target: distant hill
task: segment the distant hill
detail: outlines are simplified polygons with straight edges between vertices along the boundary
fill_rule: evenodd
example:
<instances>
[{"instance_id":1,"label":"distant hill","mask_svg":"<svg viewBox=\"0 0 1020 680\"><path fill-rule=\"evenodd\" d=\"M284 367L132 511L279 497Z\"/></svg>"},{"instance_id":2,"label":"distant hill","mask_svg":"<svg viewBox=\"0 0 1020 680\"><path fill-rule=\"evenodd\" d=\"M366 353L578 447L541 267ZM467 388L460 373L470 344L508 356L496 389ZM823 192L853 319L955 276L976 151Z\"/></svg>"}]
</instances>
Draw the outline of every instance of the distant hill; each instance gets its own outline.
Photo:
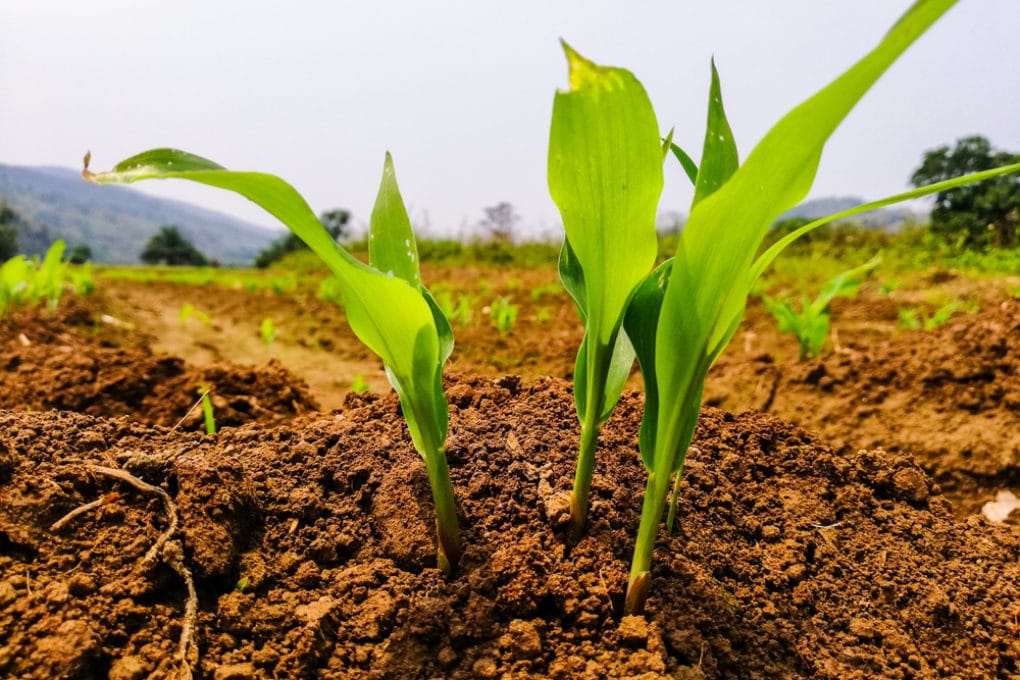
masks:
<instances>
[{"instance_id":1,"label":"distant hill","mask_svg":"<svg viewBox=\"0 0 1020 680\"><path fill-rule=\"evenodd\" d=\"M856 197L824 197L806 201L781 215L779 220L794 218L816 219L857 207L865 203L863 199ZM877 210L866 212L848 219L854 222L870 227L883 229L889 231L896 231L906 223L924 221L925 216L916 212L907 206L881 208Z\"/></svg>"},{"instance_id":2,"label":"distant hill","mask_svg":"<svg viewBox=\"0 0 1020 680\"><path fill-rule=\"evenodd\" d=\"M71 246L80 243L89 245L95 262L126 264L140 263L139 255L147 241L164 225L177 225L181 231L203 254L224 264L250 265L255 255L281 234L271 230L183 202L152 197L127 187L92 185L82 180L78 171L56 167L21 167L0 164L0 196L23 220L19 225L19 248L29 254L42 253L56 238L62 238Z\"/></svg>"}]
</instances>

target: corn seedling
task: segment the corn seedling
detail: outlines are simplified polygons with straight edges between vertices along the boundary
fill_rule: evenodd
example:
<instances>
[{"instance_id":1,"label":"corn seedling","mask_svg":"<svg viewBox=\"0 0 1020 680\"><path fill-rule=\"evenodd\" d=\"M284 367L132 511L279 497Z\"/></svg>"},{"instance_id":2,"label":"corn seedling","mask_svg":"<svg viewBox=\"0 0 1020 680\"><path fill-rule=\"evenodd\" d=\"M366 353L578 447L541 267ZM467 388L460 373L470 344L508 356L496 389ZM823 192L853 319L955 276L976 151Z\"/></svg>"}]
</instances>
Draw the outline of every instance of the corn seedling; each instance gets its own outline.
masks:
<instances>
[{"instance_id":1,"label":"corn seedling","mask_svg":"<svg viewBox=\"0 0 1020 680\"><path fill-rule=\"evenodd\" d=\"M790 112L770 130L742 164L724 110L719 77L713 64L706 131L700 167L667 137L666 146L675 155L695 187L692 209L678 242L676 255L645 276L654 254L654 214L662 183L658 124L643 89L628 71L594 65L567 47L571 91L556 95L550 144L550 190L563 215L567 238L561 258L561 278L585 316L586 328L575 376L575 394L582 423L597 424L616 394L604 368L628 338L636 354L645 383L645 407L638 443L648 477L624 607L627 614L642 612L650 586L653 550L672 482L681 472L697 423L706 372L732 338L744 314L749 289L780 252L796 238L833 220L1020 169L1020 163L930 185L823 218L798 228L755 257L772 222L808 195L825 142L861 97L910 44L954 4L954 0L918 0L891 29L874 50L825 88ZM625 313L623 336L614 317Z\"/></svg>"},{"instance_id":2,"label":"corn seedling","mask_svg":"<svg viewBox=\"0 0 1020 680\"><path fill-rule=\"evenodd\" d=\"M179 321L183 324L187 323L188 319L193 317L199 320L202 324L208 328L212 326L211 317L206 313L198 309L191 303L185 303L181 308L178 315Z\"/></svg>"},{"instance_id":3,"label":"corn seedling","mask_svg":"<svg viewBox=\"0 0 1020 680\"><path fill-rule=\"evenodd\" d=\"M350 390L355 393L363 393L371 390L370 385L366 382L361 374L356 374L352 380Z\"/></svg>"},{"instance_id":4,"label":"corn seedling","mask_svg":"<svg viewBox=\"0 0 1020 680\"><path fill-rule=\"evenodd\" d=\"M263 344L268 347L272 345L276 337L276 329L272 318L266 317L261 321L259 331Z\"/></svg>"},{"instance_id":5,"label":"corn seedling","mask_svg":"<svg viewBox=\"0 0 1020 680\"><path fill-rule=\"evenodd\" d=\"M0 314L6 317L10 314L14 306L35 305L45 301L48 310L52 311L56 309L63 294L66 282L70 281L74 292L94 289L89 268L88 272L88 286L83 279L75 286L70 266L62 260L66 244L61 240L57 240L49 248L41 261L35 258L30 260L21 255L17 255L6 261L0 269Z\"/></svg>"},{"instance_id":6,"label":"corn seedling","mask_svg":"<svg viewBox=\"0 0 1020 680\"><path fill-rule=\"evenodd\" d=\"M551 319L551 308L547 306L543 306L536 308L535 313L535 319L538 323L543 324L548 323Z\"/></svg>"},{"instance_id":7,"label":"corn seedling","mask_svg":"<svg viewBox=\"0 0 1020 680\"><path fill-rule=\"evenodd\" d=\"M842 272L825 283L816 298L811 302L806 295L801 297L799 312L791 300L777 300L763 294L762 300L766 308L774 317L780 332L795 334L799 344L799 356L801 360L817 357L829 334L830 318L830 303L836 297L852 297L856 295L863 281L862 277L876 267L882 259L877 256L861 266Z\"/></svg>"},{"instance_id":8,"label":"corn seedling","mask_svg":"<svg viewBox=\"0 0 1020 680\"><path fill-rule=\"evenodd\" d=\"M207 435L215 435L217 431L215 423L213 406L210 396L210 390L203 384L199 391L200 393L201 405L205 430Z\"/></svg>"},{"instance_id":9,"label":"corn seedling","mask_svg":"<svg viewBox=\"0 0 1020 680\"><path fill-rule=\"evenodd\" d=\"M286 277L278 277L274 278L270 281L270 285L275 294L281 295L293 289L295 285L294 280L290 276Z\"/></svg>"},{"instance_id":10,"label":"corn seedling","mask_svg":"<svg viewBox=\"0 0 1020 680\"><path fill-rule=\"evenodd\" d=\"M911 308L904 308L899 310L899 323L901 327L910 330L932 330L946 323L955 313L961 309L961 303L957 301L951 301L936 309L931 315L925 315L923 309L915 307Z\"/></svg>"},{"instance_id":11,"label":"corn seedling","mask_svg":"<svg viewBox=\"0 0 1020 680\"><path fill-rule=\"evenodd\" d=\"M518 307L510 302L508 298L504 297L500 297L491 304L490 309L490 316L496 329L502 333L507 333L511 331L516 321L518 311Z\"/></svg>"},{"instance_id":12,"label":"corn seedling","mask_svg":"<svg viewBox=\"0 0 1020 680\"><path fill-rule=\"evenodd\" d=\"M321 281L318 288L317 295L318 299L325 302L330 302L342 306L343 304L343 292L341 283L335 276L329 276Z\"/></svg>"},{"instance_id":13,"label":"corn seedling","mask_svg":"<svg viewBox=\"0 0 1020 680\"><path fill-rule=\"evenodd\" d=\"M883 295L889 295L898 289L903 284L900 280L892 276L885 276L879 285L879 292Z\"/></svg>"},{"instance_id":14,"label":"corn seedling","mask_svg":"<svg viewBox=\"0 0 1020 680\"><path fill-rule=\"evenodd\" d=\"M117 163L113 171L95 174L88 170L90 155L85 156L84 179L101 184L123 184L145 179L183 178L237 193L255 202L286 225L319 256L341 283L348 322L357 336L382 359L390 381L398 395L414 445L425 461L435 505L438 539L437 563L446 574L454 571L462 551L454 496L444 447L448 428L448 404L442 386L442 370L454 346L451 326L421 282L416 245L389 153L386 157L380 187L370 220L369 265L365 265L333 240L302 196L291 186L276 176L254 172L233 172L199 156L173 149L154 149Z\"/></svg>"},{"instance_id":15,"label":"corn seedling","mask_svg":"<svg viewBox=\"0 0 1020 680\"><path fill-rule=\"evenodd\" d=\"M644 279L654 264L658 248L654 222L663 183L663 159L655 113L642 85L626 70L601 67L585 59L564 43L569 69L569 90L555 93L548 160L548 187L564 221L565 237L559 260L559 273L562 284L573 299L584 326L584 335L575 361L574 392L576 411L581 424L578 460L570 504L572 539L578 539L585 529L599 429L619 399L634 361L634 351L625 333L621 332L625 309L634 288Z\"/></svg>"}]
</instances>

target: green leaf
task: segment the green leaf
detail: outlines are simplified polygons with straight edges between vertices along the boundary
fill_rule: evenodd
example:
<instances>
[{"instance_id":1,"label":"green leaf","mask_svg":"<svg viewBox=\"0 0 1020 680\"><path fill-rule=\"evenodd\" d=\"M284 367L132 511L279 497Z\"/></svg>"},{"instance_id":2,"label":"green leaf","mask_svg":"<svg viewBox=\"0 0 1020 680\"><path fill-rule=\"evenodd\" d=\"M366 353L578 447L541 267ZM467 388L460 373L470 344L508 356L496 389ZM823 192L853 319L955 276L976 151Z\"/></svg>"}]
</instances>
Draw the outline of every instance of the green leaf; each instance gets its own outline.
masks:
<instances>
[{"instance_id":1,"label":"green leaf","mask_svg":"<svg viewBox=\"0 0 1020 680\"><path fill-rule=\"evenodd\" d=\"M825 283L816 298L810 305L815 314L820 314L829 307L832 300L836 297L849 297L856 295L861 283L861 275L871 271L881 263L882 259L881 255L876 255L862 265L840 273Z\"/></svg>"},{"instance_id":2,"label":"green leaf","mask_svg":"<svg viewBox=\"0 0 1020 680\"><path fill-rule=\"evenodd\" d=\"M683 351L657 352L655 371L661 392L655 470L672 469L689 444L689 409L697 410L704 378L710 364L732 337L742 316L751 279L753 256L769 226L781 213L799 203L807 193L813 181L824 143L860 98L911 43L953 4L953 0L930 0L917 3L875 49L828 86L789 113L769 131L736 172L718 190L694 205L680 240L676 261L662 307L656 344L682 347Z\"/></svg>"},{"instance_id":3,"label":"green leaf","mask_svg":"<svg viewBox=\"0 0 1020 680\"><path fill-rule=\"evenodd\" d=\"M556 93L551 127L548 178L551 195L562 215L567 238L584 275L586 318L593 342L605 346L613 344L630 291L651 269L658 251L655 230L656 209L663 183L658 124L642 84L627 70L596 65L564 44L569 66L570 91Z\"/></svg>"},{"instance_id":4,"label":"green leaf","mask_svg":"<svg viewBox=\"0 0 1020 680\"><path fill-rule=\"evenodd\" d=\"M683 149L674 143L670 142L669 147L673 154L677 158L686 174L692 183L696 186L699 170L697 165L693 160Z\"/></svg>"},{"instance_id":5,"label":"green leaf","mask_svg":"<svg viewBox=\"0 0 1020 680\"><path fill-rule=\"evenodd\" d=\"M384 170L380 186L370 220L369 243L369 261L372 267L383 273L399 277L416 288L421 284L416 243L407 212L398 187L391 155L388 151L385 157Z\"/></svg>"},{"instance_id":6,"label":"green leaf","mask_svg":"<svg viewBox=\"0 0 1020 680\"><path fill-rule=\"evenodd\" d=\"M750 275L750 285L761 276L778 255L797 239L809 232L826 224L908 200L914 199L1003 175L1020 172L1020 163L1017 163L957 177L863 204L850 209L817 219L788 234L768 248L755 262Z\"/></svg>"},{"instance_id":7,"label":"green leaf","mask_svg":"<svg viewBox=\"0 0 1020 680\"><path fill-rule=\"evenodd\" d=\"M701 164L697 176L693 201L692 205L696 204L719 189L733 174L739 166L738 152L732 131L725 115L718 73L713 59L711 63L712 76L710 90L708 115Z\"/></svg>"},{"instance_id":8,"label":"green leaf","mask_svg":"<svg viewBox=\"0 0 1020 680\"><path fill-rule=\"evenodd\" d=\"M645 402L639 436L639 448L645 468L652 469L655 446L655 429L657 425L659 390L654 369L656 352L656 331L662 304L674 261L670 259L659 266L636 288L627 309L624 322L624 328L633 346L641 371L644 383Z\"/></svg>"}]
</instances>

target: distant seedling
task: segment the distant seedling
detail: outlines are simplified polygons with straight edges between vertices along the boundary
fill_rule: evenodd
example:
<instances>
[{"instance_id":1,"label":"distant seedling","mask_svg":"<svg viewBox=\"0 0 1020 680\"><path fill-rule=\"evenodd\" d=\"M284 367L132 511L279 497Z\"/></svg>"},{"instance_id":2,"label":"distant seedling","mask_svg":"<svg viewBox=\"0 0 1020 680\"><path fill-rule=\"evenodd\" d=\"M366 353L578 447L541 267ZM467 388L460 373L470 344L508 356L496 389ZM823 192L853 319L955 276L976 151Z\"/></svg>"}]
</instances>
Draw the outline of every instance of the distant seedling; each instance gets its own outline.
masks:
<instances>
[{"instance_id":1,"label":"distant seedling","mask_svg":"<svg viewBox=\"0 0 1020 680\"><path fill-rule=\"evenodd\" d=\"M273 343L276 337L276 328L272 318L266 317L261 322L259 331L263 344L268 347Z\"/></svg>"},{"instance_id":2,"label":"distant seedling","mask_svg":"<svg viewBox=\"0 0 1020 680\"><path fill-rule=\"evenodd\" d=\"M926 315L924 309L919 307L903 308L899 309L899 323L901 327L910 330L932 330L941 326L950 320L957 311L972 312L977 311L975 306L966 306L956 299L939 307L931 315Z\"/></svg>"},{"instance_id":3,"label":"distant seedling","mask_svg":"<svg viewBox=\"0 0 1020 680\"><path fill-rule=\"evenodd\" d=\"M366 382L361 374L356 374L352 380L350 390L355 393L362 393L367 392L371 389L369 384Z\"/></svg>"},{"instance_id":4,"label":"distant seedling","mask_svg":"<svg viewBox=\"0 0 1020 680\"><path fill-rule=\"evenodd\" d=\"M178 315L181 324L185 324L191 318L197 318L204 326L208 328L212 326L212 321L210 316L206 313L198 309L191 303L185 303L181 308Z\"/></svg>"},{"instance_id":5,"label":"distant seedling","mask_svg":"<svg viewBox=\"0 0 1020 680\"><path fill-rule=\"evenodd\" d=\"M500 297L490 305L490 317L496 329L501 333L509 333L514 327L516 320L518 311L518 307L512 303L507 297Z\"/></svg>"},{"instance_id":6,"label":"distant seedling","mask_svg":"<svg viewBox=\"0 0 1020 680\"><path fill-rule=\"evenodd\" d=\"M881 258L878 255L859 267L840 273L825 284L814 301L809 301L806 295L802 297L798 309L792 300L777 300L763 294L762 300L766 308L776 320L780 332L795 334L799 344L799 356L800 360L817 357L829 334L831 301L837 297L853 297L858 293L863 277L881 262Z\"/></svg>"},{"instance_id":7,"label":"distant seedling","mask_svg":"<svg viewBox=\"0 0 1020 680\"><path fill-rule=\"evenodd\" d=\"M49 248L41 261L36 258L27 259L22 255L13 256L0 267L0 315L8 317L15 306L33 306L44 302L48 310L52 311L56 309L66 287L70 287L73 293L85 295L91 293L95 287L89 265L71 266L62 260L66 244L61 240L57 240Z\"/></svg>"}]
</instances>

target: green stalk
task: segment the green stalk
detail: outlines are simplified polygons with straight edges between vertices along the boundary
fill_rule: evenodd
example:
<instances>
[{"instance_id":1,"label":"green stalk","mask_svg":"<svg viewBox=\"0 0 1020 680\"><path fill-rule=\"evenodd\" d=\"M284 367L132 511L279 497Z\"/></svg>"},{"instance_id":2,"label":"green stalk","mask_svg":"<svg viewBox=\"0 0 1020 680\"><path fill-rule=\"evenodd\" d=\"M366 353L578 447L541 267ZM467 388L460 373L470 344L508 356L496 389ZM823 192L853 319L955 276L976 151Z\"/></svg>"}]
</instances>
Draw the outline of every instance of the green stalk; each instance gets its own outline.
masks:
<instances>
[{"instance_id":1,"label":"green stalk","mask_svg":"<svg viewBox=\"0 0 1020 680\"><path fill-rule=\"evenodd\" d=\"M462 553L455 498L449 471L445 450L441 447L436 447L424 456L435 508L437 537L437 564L440 570L448 576L454 572Z\"/></svg>"},{"instance_id":2,"label":"green stalk","mask_svg":"<svg viewBox=\"0 0 1020 680\"><path fill-rule=\"evenodd\" d=\"M578 460L570 503L570 539L574 542L579 540L586 530L590 492L594 470L596 452L601 423L600 419L604 404L605 386L611 354L604 345L597 344L588 360L586 369L588 373L585 417L581 425Z\"/></svg>"},{"instance_id":3,"label":"green stalk","mask_svg":"<svg viewBox=\"0 0 1020 680\"><path fill-rule=\"evenodd\" d=\"M640 614L643 610L651 582L651 564L662 515L670 487L671 474L653 471L649 473L631 568L624 606L624 615Z\"/></svg>"}]
</instances>

